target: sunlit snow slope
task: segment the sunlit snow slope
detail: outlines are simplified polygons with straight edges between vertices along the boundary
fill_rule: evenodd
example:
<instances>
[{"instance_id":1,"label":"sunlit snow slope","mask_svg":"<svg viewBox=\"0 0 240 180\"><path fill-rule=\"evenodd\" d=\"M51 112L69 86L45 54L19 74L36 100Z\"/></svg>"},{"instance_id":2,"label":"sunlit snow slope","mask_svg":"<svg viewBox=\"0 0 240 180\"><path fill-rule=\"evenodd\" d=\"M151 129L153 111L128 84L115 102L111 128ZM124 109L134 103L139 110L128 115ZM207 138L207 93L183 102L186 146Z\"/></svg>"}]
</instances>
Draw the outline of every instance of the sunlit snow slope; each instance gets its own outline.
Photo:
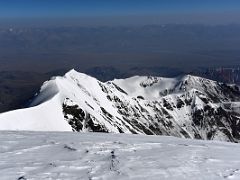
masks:
<instances>
[{"instance_id":1,"label":"sunlit snow slope","mask_svg":"<svg viewBox=\"0 0 240 180\"><path fill-rule=\"evenodd\" d=\"M166 78L146 76L136 76L125 79L118 79L106 82L101 82L90 76L71 70L62 77L55 77L44 83L40 91L29 108L0 114L0 130L23 130L46 131L109 132L118 133L168 135L189 138L221 140L235 142L240 140L240 113L239 109L240 95L239 87L235 85L229 85L194 76L187 75L174 78Z\"/></svg>"},{"instance_id":2,"label":"sunlit snow slope","mask_svg":"<svg viewBox=\"0 0 240 180\"><path fill-rule=\"evenodd\" d=\"M139 180L143 179L160 180L238 180L240 179L240 155L239 157L240 148L239 144L223 142L190 140L172 137L168 137L115 134L110 135L101 133L73 133L63 132L59 133L35 132L6 132L0 132L0 168L1 180L38 180L47 179L70 180L94 180L100 179L109 180L126 179Z\"/></svg>"}]
</instances>

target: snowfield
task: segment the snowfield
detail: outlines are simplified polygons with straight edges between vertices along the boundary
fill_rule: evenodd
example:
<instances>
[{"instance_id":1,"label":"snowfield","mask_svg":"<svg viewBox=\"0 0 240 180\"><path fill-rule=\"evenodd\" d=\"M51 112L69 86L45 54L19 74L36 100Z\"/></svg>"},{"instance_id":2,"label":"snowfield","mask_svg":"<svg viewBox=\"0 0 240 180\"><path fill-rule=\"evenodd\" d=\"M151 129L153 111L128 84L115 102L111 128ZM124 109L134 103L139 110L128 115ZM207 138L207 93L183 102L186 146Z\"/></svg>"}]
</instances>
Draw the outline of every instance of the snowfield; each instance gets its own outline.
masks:
<instances>
[{"instance_id":1,"label":"snowfield","mask_svg":"<svg viewBox=\"0 0 240 180\"><path fill-rule=\"evenodd\" d=\"M181 180L185 179L192 180L203 180L240 179L240 145L233 143L184 139L162 136L126 135L128 134L83 133L61 132L48 132L0 131L0 168L1 180L7 180L54 179L65 180L84 179L88 180L103 179L133 179L137 180L142 179Z\"/></svg>"}]
</instances>

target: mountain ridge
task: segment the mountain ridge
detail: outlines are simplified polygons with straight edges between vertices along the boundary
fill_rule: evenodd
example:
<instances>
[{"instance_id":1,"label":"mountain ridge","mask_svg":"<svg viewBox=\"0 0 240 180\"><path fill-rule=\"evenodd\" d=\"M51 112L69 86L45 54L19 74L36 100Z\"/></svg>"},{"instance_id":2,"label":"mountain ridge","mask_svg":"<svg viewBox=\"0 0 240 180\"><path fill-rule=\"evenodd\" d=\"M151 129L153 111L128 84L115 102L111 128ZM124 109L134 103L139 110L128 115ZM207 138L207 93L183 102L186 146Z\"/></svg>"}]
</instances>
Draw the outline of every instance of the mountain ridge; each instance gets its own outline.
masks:
<instances>
[{"instance_id":1,"label":"mountain ridge","mask_svg":"<svg viewBox=\"0 0 240 180\"><path fill-rule=\"evenodd\" d=\"M239 111L240 103L240 94L239 87L235 85L230 85L191 75L179 76L176 78L167 78L148 76L135 76L124 79L115 79L111 81L102 82L93 77L80 73L72 69L62 77L58 76L51 79L43 84L39 93L33 101L29 108L9 112L0 114L0 130L36 130L51 131L104 132L138 134L159 135L167 135L187 138L208 139L236 142L240 141L240 115Z\"/></svg>"}]
</instances>

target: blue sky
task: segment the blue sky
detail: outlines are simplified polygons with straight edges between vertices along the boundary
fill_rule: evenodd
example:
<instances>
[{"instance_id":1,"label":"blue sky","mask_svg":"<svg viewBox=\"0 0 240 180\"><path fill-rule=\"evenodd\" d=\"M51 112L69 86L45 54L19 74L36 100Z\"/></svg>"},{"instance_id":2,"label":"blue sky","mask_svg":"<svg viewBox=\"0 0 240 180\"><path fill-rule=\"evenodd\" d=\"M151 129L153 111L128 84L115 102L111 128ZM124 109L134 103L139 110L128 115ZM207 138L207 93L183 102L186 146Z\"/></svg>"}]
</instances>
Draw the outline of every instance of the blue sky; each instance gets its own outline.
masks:
<instances>
[{"instance_id":1,"label":"blue sky","mask_svg":"<svg viewBox=\"0 0 240 180\"><path fill-rule=\"evenodd\" d=\"M86 1L78 0L13 0L0 0L0 17L73 17L96 16L108 16L131 15L146 15L168 13L209 13L207 12L216 13L236 12L240 11L240 0L117 0L84 0Z\"/></svg>"},{"instance_id":2,"label":"blue sky","mask_svg":"<svg viewBox=\"0 0 240 180\"><path fill-rule=\"evenodd\" d=\"M240 0L117 0L84 0L86 1L78 0L0 0L0 23L4 21L8 23L10 17L11 19L18 18L14 23L22 23L19 18L27 19L30 18L32 23L39 24L36 20L32 21L32 18L44 18L43 24L47 24L47 18L50 24L54 23L59 24L72 25L80 22L79 19L76 21L69 21L68 18L81 18L81 25L135 25L155 24L176 23L198 23L217 24L240 23ZM54 21L51 20L53 17Z\"/></svg>"}]
</instances>

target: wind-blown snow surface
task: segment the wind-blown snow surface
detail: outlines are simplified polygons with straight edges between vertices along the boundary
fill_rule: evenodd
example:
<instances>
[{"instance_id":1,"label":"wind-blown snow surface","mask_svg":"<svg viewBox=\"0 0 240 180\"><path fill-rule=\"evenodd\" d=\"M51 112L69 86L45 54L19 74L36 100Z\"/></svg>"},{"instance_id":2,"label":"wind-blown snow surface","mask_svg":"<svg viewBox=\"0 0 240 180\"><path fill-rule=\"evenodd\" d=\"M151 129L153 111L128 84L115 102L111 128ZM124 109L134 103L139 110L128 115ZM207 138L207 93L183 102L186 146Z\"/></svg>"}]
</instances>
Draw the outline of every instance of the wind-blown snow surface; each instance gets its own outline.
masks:
<instances>
[{"instance_id":1,"label":"wind-blown snow surface","mask_svg":"<svg viewBox=\"0 0 240 180\"><path fill-rule=\"evenodd\" d=\"M240 140L240 94L239 87L235 85L228 85L202 78L188 75L175 78L168 78L140 76L136 76L125 79L117 79L103 83L90 76L71 70L62 77L56 77L44 83L39 94L38 94L33 102L31 107L1 114L0 115L0 130L20 130L51 131L106 132L136 134L161 135L168 135L189 138L219 140L236 142Z\"/></svg>"},{"instance_id":2,"label":"wind-blown snow surface","mask_svg":"<svg viewBox=\"0 0 240 180\"><path fill-rule=\"evenodd\" d=\"M30 179L34 180L45 179L73 180L78 179L86 180L109 179L128 179L137 180L141 179L172 180L203 180L240 179L240 148L239 144L222 142L182 139L173 137L155 136L131 135L117 134L95 133L47 132L14 132L2 131L0 134L0 170L1 180L19 179L20 180Z\"/></svg>"}]
</instances>

